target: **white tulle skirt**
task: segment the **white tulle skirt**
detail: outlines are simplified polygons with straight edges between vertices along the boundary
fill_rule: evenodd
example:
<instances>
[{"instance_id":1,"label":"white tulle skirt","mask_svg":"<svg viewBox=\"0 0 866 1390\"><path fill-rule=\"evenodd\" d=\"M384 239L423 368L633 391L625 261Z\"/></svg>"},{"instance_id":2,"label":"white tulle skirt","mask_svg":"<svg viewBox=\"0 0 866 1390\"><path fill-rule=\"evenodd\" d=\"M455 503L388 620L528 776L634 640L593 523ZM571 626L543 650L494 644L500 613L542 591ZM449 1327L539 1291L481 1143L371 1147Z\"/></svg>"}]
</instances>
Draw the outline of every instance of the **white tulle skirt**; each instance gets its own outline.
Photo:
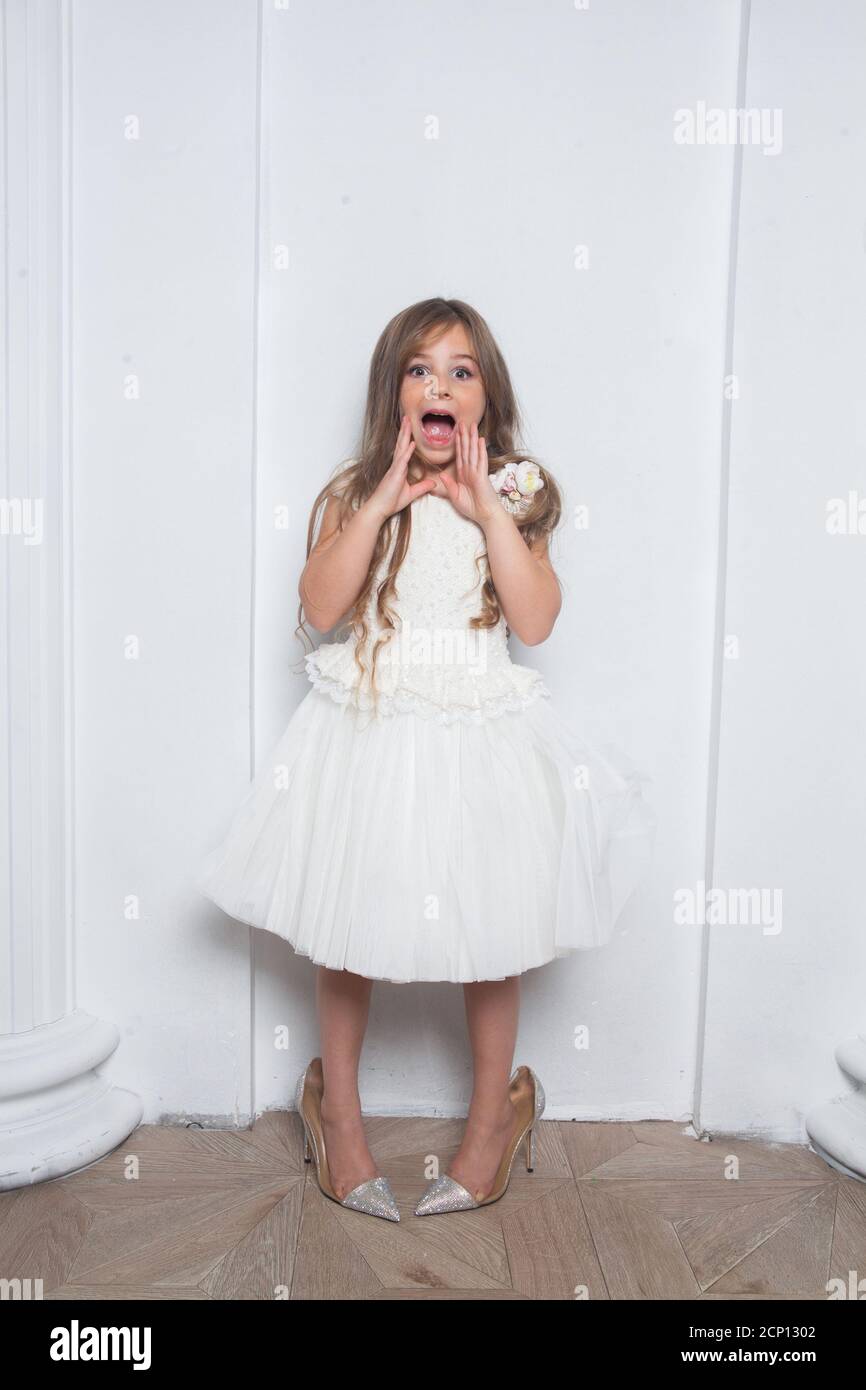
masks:
<instances>
[{"instance_id":1,"label":"white tulle skirt","mask_svg":"<svg viewBox=\"0 0 866 1390\"><path fill-rule=\"evenodd\" d=\"M392 982L502 980L578 950L602 946L651 860L656 818L641 795L642 778L617 751L592 749L562 718L549 697L478 723L440 723L409 711L378 719L313 687L303 699L241 805L222 844L203 863L195 880L199 890L237 920L271 931L318 964Z\"/></svg>"}]
</instances>

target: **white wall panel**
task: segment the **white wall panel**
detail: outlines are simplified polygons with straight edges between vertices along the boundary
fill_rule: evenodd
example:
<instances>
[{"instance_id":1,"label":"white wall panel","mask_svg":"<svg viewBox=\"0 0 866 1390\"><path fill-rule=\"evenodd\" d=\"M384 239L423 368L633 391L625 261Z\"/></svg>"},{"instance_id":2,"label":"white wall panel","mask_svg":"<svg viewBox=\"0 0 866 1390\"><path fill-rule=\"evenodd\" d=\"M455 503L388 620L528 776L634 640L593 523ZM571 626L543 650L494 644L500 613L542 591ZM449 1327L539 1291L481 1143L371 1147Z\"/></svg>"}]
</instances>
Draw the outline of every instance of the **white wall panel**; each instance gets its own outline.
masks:
<instances>
[{"instance_id":1,"label":"white wall panel","mask_svg":"<svg viewBox=\"0 0 866 1390\"><path fill-rule=\"evenodd\" d=\"M823 505L861 480L862 231L855 180L865 34L859 5L752 4L748 101L785 109L782 153L745 148L736 278L729 275L737 160L734 145L677 144L676 110L735 105L743 8L736 0L616 0L584 10L559 1L422 5L403 0L149 4L73 0L73 121L76 858L81 1003L126 1028L112 1068L144 1096L147 1120L178 1116L224 1125L290 1102L297 1073L317 1050L313 966L277 937L234 923L194 894L190 879L307 690L293 633L309 508L325 477L356 443L370 352L385 322L403 306L434 294L469 299L488 319L507 357L527 423L525 443L562 482L567 516L554 550L566 600L552 640L515 658L542 668L558 702L646 769L659 826L654 872L607 946L527 974L517 1054L543 1075L552 1116L689 1118L697 1088L702 1123L800 1137L803 1109L834 1087L833 1044L858 1024L852 960L862 975L856 854L862 821L858 695L864 674L853 599L863 564L857 539L826 536ZM361 1071L368 1109L458 1112L469 1091L462 992L446 985L377 985ZM786 928L778 937L675 925L673 892L697 884L713 859L719 883L784 885ZM722 669L720 745L713 745L715 619L720 575L741 655ZM732 305L739 384L728 460L723 382ZM718 555L720 504L729 505L729 549ZM128 894L141 897L140 919L123 917ZM273 1047L277 1025L289 1025L289 1050ZM572 524L577 504L589 507L589 530ZM127 636L140 639L139 659L124 659ZM286 504L289 528L274 527L274 507ZM575 1050L575 1030L586 1025L591 1047Z\"/></svg>"},{"instance_id":2,"label":"white wall panel","mask_svg":"<svg viewBox=\"0 0 866 1390\"><path fill-rule=\"evenodd\" d=\"M716 882L724 891L759 888L781 892L781 914L744 924L711 928L702 1113L703 1123L804 1141L803 1116L813 1105L850 1088L833 1059L834 1047L863 1031L866 970L862 873L866 796L866 747L862 735L866 671L862 615L866 576L866 534L828 534L828 501L856 492L866 502L863 366L866 343L866 288L861 171L866 163L866 89L863 82L866 10L841 0L822 6L761 0L752 7L746 106L782 111L782 150L778 156L745 146L736 305L735 367L741 392L733 410L726 631L738 643L738 655L724 662Z\"/></svg>"}]
</instances>

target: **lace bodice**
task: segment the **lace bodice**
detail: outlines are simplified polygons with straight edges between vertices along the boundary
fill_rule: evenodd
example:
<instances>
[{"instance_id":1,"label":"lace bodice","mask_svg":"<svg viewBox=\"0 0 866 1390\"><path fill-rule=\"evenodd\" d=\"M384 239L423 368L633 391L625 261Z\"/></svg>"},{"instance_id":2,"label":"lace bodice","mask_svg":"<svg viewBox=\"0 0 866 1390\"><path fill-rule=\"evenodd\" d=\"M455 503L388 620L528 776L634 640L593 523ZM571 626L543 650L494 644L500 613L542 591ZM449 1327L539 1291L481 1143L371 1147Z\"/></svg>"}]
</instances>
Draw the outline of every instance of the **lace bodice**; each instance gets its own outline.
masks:
<instances>
[{"instance_id":1,"label":"lace bodice","mask_svg":"<svg viewBox=\"0 0 866 1390\"><path fill-rule=\"evenodd\" d=\"M481 586L490 573L482 528L456 511L449 499L426 493L411 504L411 532L407 552L396 578L396 594L390 606L396 613L397 630L379 647L375 673L376 701L367 674L361 672L355 659L356 638L324 644L306 657L307 672L313 684L341 702L350 702L383 716L407 709L446 722L465 720L476 722L511 710L523 708L540 696L549 695L539 672L511 662L503 615L494 628L472 629L469 620L482 612ZM397 530L378 568L366 614L370 634L364 654L369 668L371 644L383 629L374 607L377 588L386 576Z\"/></svg>"}]
</instances>

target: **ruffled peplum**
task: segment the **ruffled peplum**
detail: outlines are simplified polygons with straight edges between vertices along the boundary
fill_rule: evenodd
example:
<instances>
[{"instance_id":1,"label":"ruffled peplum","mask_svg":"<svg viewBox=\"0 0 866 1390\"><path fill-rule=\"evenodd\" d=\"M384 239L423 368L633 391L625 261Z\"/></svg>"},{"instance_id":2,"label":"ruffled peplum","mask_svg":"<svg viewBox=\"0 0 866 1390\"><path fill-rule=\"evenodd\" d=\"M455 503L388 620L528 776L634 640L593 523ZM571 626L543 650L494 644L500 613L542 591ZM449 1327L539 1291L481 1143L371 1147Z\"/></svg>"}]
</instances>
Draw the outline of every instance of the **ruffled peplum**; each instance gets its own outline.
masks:
<instances>
[{"instance_id":1,"label":"ruffled peplum","mask_svg":"<svg viewBox=\"0 0 866 1390\"><path fill-rule=\"evenodd\" d=\"M505 660L459 661L451 662L388 660L386 647L380 649L373 690L368 671L361 669L355 657L356 641L352 638L343 642L324 644L305 658L307 674L313 685L341 704L349 703L384 718L410 711L444 724L456 721L477 723L507 712L525 709L550 693L539 671L513 663L505 652Z\"/></svg>"}]
</instances>

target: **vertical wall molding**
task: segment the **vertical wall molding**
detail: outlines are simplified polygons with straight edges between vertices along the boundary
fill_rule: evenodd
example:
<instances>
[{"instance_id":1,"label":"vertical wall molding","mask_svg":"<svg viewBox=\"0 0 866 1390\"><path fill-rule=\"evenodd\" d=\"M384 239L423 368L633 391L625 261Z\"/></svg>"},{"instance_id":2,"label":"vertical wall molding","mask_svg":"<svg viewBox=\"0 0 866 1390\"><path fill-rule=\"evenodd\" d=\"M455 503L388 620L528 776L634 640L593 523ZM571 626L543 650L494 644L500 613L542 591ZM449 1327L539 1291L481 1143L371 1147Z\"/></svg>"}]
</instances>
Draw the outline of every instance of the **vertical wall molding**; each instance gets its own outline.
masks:
<instances>
[{"instance_id":1,"label":"vertical wall molding","mask_svg":"<svg viewBox=\"0 0 866 1390\"><path fill-rule=\"evenodd\" d=\"M14 1188L73 1172L112 1151L141 1120L139 1097L110 1084L93 1070L113 1053L120 1039L116 1026L76 1009L73 849L73 763L70 416L71 292L71 12L68 0L3 0L3 60L0 147L6 238L0 288L4 308L2 480L0 687L4 738L0 762L3 791L0 832L3 907L0 935L0 1189Z\"/></svg>"},{"instance_id":2,"label":"vertical wall molding","mask_svg":"<svg viewBox=\"0 0 866 1390\"><path fill-rule=\"evenodd\" d=\"M731 449L733 401L727 391L722 398L719 482L719 510L712 661L712 673L705 834L704 884L707 892L714 886L724 677ZM728 254L724 355L724 378L729 381L734 371L736 299L743 160L743 145L739 141L734 144ZM693 1126L698 1133L703 1132L701 1116L705 1059L711 936L711 928L706 922L702 929L699 987L697 1038L693 1103ZM741 0L736 85L736 108L743 109L746 103L751 7L751 0Z\"/></svg>"}]
</instances>

